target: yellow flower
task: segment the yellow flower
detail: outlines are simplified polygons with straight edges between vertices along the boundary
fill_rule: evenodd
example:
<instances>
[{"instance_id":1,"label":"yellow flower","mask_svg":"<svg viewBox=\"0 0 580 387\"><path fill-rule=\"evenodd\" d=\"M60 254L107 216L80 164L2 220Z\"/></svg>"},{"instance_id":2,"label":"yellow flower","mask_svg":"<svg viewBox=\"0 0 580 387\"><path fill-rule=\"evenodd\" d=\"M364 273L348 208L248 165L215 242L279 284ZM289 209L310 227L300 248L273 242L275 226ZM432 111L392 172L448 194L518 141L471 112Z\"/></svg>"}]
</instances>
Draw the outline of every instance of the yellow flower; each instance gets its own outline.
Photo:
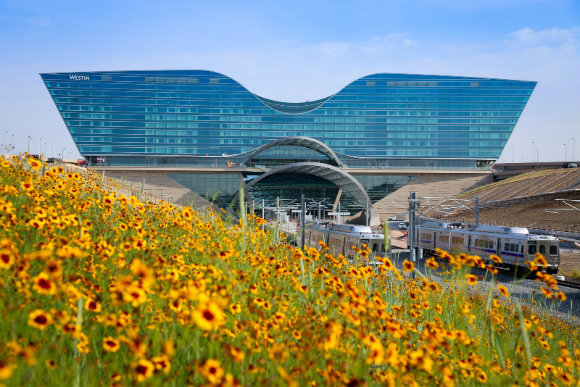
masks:
<instances>
[{"instance_id":1,"label":"yellow flower","mask_svg":"<svg viewBox=\"0 0 580 387\"><path fill-rule=\"evenodd\" d=\"M27 179L20 182L20 186L24 191L29 192L33 191L35 188L35 187L31 178L29 176Z\"/></svg>"},{"instance_id":2,"label":"yellow flower","mask_svg":"<svg viewBox=\"0 0 580 387\"><path fill-rule=\"evenodd\" d=\"M34 157L29 157L28 160L29 165L30 165L33 170L38 171L42 166L42 162Z\"/></svg>"},{"instance_id":3,"label":"yellow flower","mask_svg":"<svg viewBox=\"0 0 580 387\"><path fill-rule=\"evenodd\" d=\"M409 272L413 271L414 267L414 263L407 260L404 260L403 262L403 266L405 271Z\"/></svg>"},{"instance_id":4,"label":"yellow flower","mask_svg":"<svg viewBox=\"0 0 580 387\"><path fill-rule=\"evenodd\" d=\"M46 364L48 368L53 370L57 368L57 362L53 359L48 359L46 362Z\"/></svg>"},{"instance_id":5,"label":"yellow flower","mask_svg":"<svg viewBox=\"0 0 580 387\"><path fill-rule=\"evenodd\" d=\"M235 304L231 304L229 307L230 312L233 314L240 314L242 309L240 304L236 303Z\"/></svg>"},{"instance_id":6,"label":"yellow flower","mask_svg":"<svg viewBox=\"0 0 580 387\"><path fill-rule=\"evenodd\" d=\"M142 304L147 300L147 296L145 290L140 287L136 285L130 285L124 290L123 295L123 299L127 302L131 303L135 307L136 307Z\"/></svg>"},{"instance_id":7,"label":"yellow flower","mask_svg":"<svg viewBox=\"0 0 580 387\"><path fill-rule=\"evenodd\" d=\"M225 373L219 361L212 359L208 359L203 365L198 368L198 370L210 383L215 384L220 383L223 378Z\"/></svg>"},{"instance_id":8,"label":"yellow flower","mask_svg":"<svg viewBox=\"0 0 580 387\"><path fill-rule=\"evenodd\" d=\"M495 264L499 264L503 263L502 259L499 256L493 254L489 257Z\"/></svg>"},{"instance_id":9,"label":"yellow flower","mask_svg":"<svg viewBox=\"0 0 580 387\"><path fill-rule=\"evenodd\" d=\"M155 365L150 361L145 359L142 359L132 365L138 382L142 382L148 379L152 376L155 369Z\"/></svg>"},{"instance_id":10,"label":"yellow flower","mask_svg":"<svg viewBox=\"0 0 580 387\"><path fill-rule=\"evenodd\" d=\"M33 286L36 291L40 294L47 295L52 295L56 294L57 290L56 284L51 280L47 273L41 272L38 276L34 277L33 282Z\"/></svg>"},{"instance_id":11,"label":"yellow flower","mask_svg":"<svg viewBox=\"0 0 580 387\"><path fill-rule=\"evenodd\" d=\"M548 263L544 256L538 253L536 253L535 263L540 266L547 266L548 264Z\"/></svg>"},{"instance_id":12,"label":"yellow flower","mask_svg":"<svg viewBox=\"0 0 580 387\"><path fill-rule=\"evenodd\" d=\"M200 304L197 308L193 313L193 318L195 322L201 329L206 330L213 330L224 324L226 319L226 316L218 304L212 301L208 301L210 302Z\"/></svg>"},{"instance_id":13,"label":"yellow flower","mask_svg":"<svg viewBox=\"0 0 580 387\"><path fill-rule=\"evenodd\" d=\"M171 364L168 357L164 355L160 356L154 357L151 360L155 366L155 369L163 371L165 374L169 373L169 372L171 368Z\"/></svg>"},{"instance_id":14,"label":"yellow flower","mask_svg":"<svg viewBox=\"0 0 580 387\"><path fill-rule=\"evenodd\" d=\"M97 313L101 311L101 304L95 300L93 299L88 299L86 303L85 304L85 310L94 312L98 312Z\"/></svg>"},{"instance_id":15,"label":"yellow flower","mask_svg":"<svg viewBox=\"0 0 580 387\"><path fill-rule=\"evenodd\" d=\"M6 249L2 249L1 251L0 249L0 269L8 269L13 265L15 260L14 256L10 250Z\"/></svg>"},{"instance_id":16,"label":"yellow flower","mask_svg":"<svg viewBox=\"0 0 580 387\"><path fill-rule=\"evenodd\" d=\"M106 337L104 338L103 339L103 349L107 351L108 352L113 352L113 353L118 351L120 347L120 341L112 337Z\"/></svg>"},{"instance_id":17,"label":"yellow flower","mask_svg":"<svg viewBox=\"0 0 580 387\"><path fill-rule=\"evenodd\" d=\"M477 276L471 274L467 274L465 277L467 278L467 281L469 285L475 285L477 282Z\"/></svg>"},{"instance_id":18,"label":"yellow flower","mask_svg":"<svg viewBox=\"0 0 580 387\"><path fill-rule=\"evenodd\" d=\"M426 260L426 266L434 270L435 268L436 270L439 266L439 265L433 257L432 257Z\"/></svg>"},{"instance_id":19,"label":"yellow flower","mask_svg":"<svg viewBox=\"0 0 580 387\"><path fill-rule=\"evenodd\" d=\"M230 346L230 352L234 361L239 362L241 362L245 357L245 356L244 352L243 352L237 348L232 346L231 348Z\"/></svg>"},{"instance_id":20,"label":"yellow flower","mask_svg":"<svg viewBox=\"0 0 580 387\"><path fill-rule=\"evenodd\" d=\"M383 363L384 359L384 355L385 353L384 348L381 343L382 342L377 341L373 341L375 342L370 343L370 352L366 360L367 365L368 364L372 364L373 363L377 365L379 365Z\"/></svg>"},{"instance_id":21,"label":"yellow flower","mask_svg":"<svg viewBox=\"0 0 580 387\"><path fill-rule=\"evenodd\" d=\"M5 380L9 379L12 375L14 370L17 366L15 364L11 364L7 363L2 360L0 360L0 380Z\"/></svg>"},{"instance_id":22,"label":"yellow flower","mask_svg":"<svg viewBox=\"0 0 580 387\"><path fill-rule=\"evenodd\" d=\"M47 326L51 324L53 320L50 314L39 309L30 312L29 315L28 325L42 330L46 329Z\"/></svg>"},{"instance_id":23,"label":"yellow flower","mask_svg":"<svg viewBox=\"0 0 580 387\"><path fill-rule=\"evenodd\" d=\"M509 298L510 295L508 290L507 287L504 286L500 284L499 283L497 287L498 289L500 294L506 298Z\"/></svg>"}]
</instances>

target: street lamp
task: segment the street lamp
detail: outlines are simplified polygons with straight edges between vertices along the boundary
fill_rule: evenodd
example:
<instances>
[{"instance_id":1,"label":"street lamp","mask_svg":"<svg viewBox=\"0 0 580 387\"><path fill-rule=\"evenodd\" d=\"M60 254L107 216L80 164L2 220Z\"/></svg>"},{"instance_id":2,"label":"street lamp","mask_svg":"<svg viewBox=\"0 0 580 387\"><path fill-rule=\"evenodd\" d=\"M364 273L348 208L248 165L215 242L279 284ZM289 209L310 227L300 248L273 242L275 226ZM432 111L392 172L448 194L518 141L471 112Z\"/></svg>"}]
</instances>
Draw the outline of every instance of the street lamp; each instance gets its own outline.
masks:
<instances>
[{"instance_id":1,"label":"street lamp","mask_svg":"<svg viewBox=\"0 0 580 387\"><path fill-rule=\"evenodd\" d=\"M535 162L535 141L532 141L532 162Z\"/></svg>"},{"instance_id":2,"label":"street lamp","mask_svg":"<svg viewBox=\"0 0 580 387\"><path fill-rule=\"evenodd\" d=\"M28 139L27 153L30 154L30 141L32 138L32 136L28 135L27 141Z\"/></svg>"},{"instance_id":3,"label":"street lamp","mask_svg":"<svg viewBox=\"0 0 580 387\"><path fill-rule=\"evenodd\" d=\"M565 143L563 143L563 145L565 148L565 153L564 162L568 161L567 160L567 144Z\"/></svg>"},{"instance_id":4,"label":"street lamp","mask_svg":"<svg viewBox=\"0 0 580 387\"><path fill-rule=\"evenodd\" d=\"M574 158L575 154L575 137L570 138L573 140L572 156L572 162L576 161L575 160Z\"/></svg>"}]
</instances>

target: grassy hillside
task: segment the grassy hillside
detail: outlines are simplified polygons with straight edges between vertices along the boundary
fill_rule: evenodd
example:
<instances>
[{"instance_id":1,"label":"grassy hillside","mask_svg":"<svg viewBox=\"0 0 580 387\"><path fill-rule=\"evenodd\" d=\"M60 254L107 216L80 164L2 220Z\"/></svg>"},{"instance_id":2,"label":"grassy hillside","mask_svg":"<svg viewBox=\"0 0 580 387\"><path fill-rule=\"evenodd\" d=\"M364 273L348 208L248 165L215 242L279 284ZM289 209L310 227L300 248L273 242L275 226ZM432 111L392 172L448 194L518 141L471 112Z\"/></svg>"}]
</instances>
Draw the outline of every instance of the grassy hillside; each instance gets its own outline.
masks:
<instances>
[{"instance_id":1,"label":"grassy hillside","mask_svg":"<svg viewBox=\"0 0 580 387\"><path fill-rule=\"evenodd\" d=\"M486 293L473 292L479 279L466 273L469 266L484 264L477 257L441 255L456 269L437 282L418 276L417 281L394 268L388 259L376 270L364 264L369 250L360 251L355 265L328 253L324 245L301 252L261 229L261 218L249 218L246 225L232 222L219 212L196 213L192 209L142 202L138 198L121 196L96 173L68 172L59 167L48 169L36 160L22 157L0 162L0 383L9 386L205 385L214 386L372 386L377 385L400 386L440 385L451 386L568 385L577 384L580 353L578 328L548 315L533 315L511 299L504 286L492 284ZM547 275L544 293L552 298L564 298ZM428 264L434 268L438 263L431 259Z\"/></svg>"}]
</instances>

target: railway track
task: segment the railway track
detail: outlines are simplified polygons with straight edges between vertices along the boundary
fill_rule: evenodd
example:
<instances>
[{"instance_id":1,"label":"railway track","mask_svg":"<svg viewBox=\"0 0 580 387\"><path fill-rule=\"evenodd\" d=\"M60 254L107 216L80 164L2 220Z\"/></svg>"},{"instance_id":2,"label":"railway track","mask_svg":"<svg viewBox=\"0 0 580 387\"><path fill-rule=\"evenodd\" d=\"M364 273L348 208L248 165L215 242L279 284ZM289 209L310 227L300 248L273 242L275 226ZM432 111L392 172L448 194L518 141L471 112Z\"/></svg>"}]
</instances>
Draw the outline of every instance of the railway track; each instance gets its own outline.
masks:
<instances>
[{"instance_id":1,"label":"railway track","mask_svg":"<svg viewBox=\"0 0 580 387\"><path fill-rule=\"evenodd\" d=\"M580 289L580 282L576 281L558 280L558 285L565 287L576 289Z\"/></svg>"}]
</instances>

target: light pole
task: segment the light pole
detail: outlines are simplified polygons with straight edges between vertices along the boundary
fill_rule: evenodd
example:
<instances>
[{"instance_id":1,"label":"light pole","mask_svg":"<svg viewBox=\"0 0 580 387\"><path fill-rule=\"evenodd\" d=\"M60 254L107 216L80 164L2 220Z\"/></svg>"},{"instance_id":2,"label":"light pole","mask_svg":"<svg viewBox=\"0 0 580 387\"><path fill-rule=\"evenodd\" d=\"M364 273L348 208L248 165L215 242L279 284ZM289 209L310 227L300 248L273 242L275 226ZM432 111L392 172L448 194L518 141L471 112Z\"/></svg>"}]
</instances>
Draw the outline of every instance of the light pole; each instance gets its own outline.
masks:
<instances>
[{"instance_id":1,"label":"light pole","mask_svg":"<svg viewBox=\"0 0 580 387\"><path fill-rule=\"evenodd\" d=\"M512 163L516 162L515 161L515 154L514 147L514 143L512 143Z\"/></svg>"},{"instance_id":2,"label":"light pole","mask_svg":"<svg viewBox=\"0 0 580 387\"><path fill-rule=\"evenodd\" d=\"M567 160L567 144L565 143L563 143L563 145L565 149L565 153L564 162L568 161Z\"/></svg>"},{"instance_id":3,"label":"light pole","mask_svg":"<svg viewBox=\"0 0 580 387\"><path fill-rule=\"evenodd\" d=\"M532 162L535 162L535 141L532 141Z\"/></svg>"},{"instance_id":4,"label":"light pole","mask_svg":"<svg viewBox=\"0 0 580 387\"><path fill-rule=\"evenodd\" d=\"M573 137L571 138L573 142L572 155L572 162L576 161L575 160L574 158L575 154L575 137Z\"/></svg>"}]
</instances>

